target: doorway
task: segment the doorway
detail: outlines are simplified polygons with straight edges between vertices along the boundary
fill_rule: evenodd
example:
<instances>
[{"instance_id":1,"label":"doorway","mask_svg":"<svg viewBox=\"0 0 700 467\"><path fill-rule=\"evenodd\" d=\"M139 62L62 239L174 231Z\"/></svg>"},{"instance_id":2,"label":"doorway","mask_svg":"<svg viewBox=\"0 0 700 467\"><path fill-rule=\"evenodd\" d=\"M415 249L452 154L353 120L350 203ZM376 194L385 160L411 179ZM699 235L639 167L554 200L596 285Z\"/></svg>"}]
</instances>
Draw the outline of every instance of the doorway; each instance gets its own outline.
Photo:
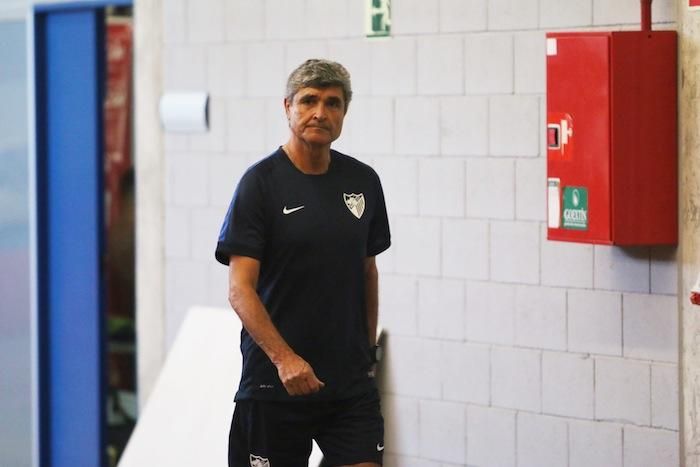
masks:
<instances>
[{"instance_id":1,"label":"doorway","mask_svg":"<svg viewBox=\"0 0 700 467\"><path fill-rule=\"evenodd\" d=\"M132 6L112 6L105 9L106 45L106 90L104 102L104 132L105 222L106 248L104 253L105 291L105 307L107 331L106 366L107 375L106 404L106 452L108 466L115 466L122 454L135 425L137 414L135 305L135 181L133 161L133 111L132 100L133 78L132 53L133 47Z\"/></svg>"},{"instance_id":2,"label":"doorway","mask_svg":"<svg viewBox=\"0 0 700 467\"><path fill-rule=\"evenodd\" d=\"M37 246L40 464L52 467L83 465L115 466L137 418L135 373L136 347L134 327L134 179L132 157L132 60L131 1L114 0L42 5L34 6L37 223Z\"/></svg>"}]
</instances>

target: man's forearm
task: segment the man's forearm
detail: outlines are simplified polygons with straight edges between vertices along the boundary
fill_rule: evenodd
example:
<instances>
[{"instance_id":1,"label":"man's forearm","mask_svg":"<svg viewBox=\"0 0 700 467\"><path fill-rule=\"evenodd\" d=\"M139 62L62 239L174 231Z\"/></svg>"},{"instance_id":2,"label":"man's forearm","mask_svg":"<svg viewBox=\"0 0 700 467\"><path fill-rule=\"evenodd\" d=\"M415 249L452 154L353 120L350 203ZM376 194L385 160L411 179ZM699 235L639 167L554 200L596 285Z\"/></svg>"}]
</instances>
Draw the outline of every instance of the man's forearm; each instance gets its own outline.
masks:
<instances>
[{"instance_id":1,"label":"man's forearm","mask_svg":"<svg viewBox=\"0 0 700 467\"><path fill-rule=\"evenodd\" d=\"M259 263L255 260L250 258L233 256L230 260L229 277L229 302L241 320L243 327L276 367L280 380L288 394L292 396L310 394L318 391L325 385L316 376L308 362L294 352L276 328L269 315L256 290L259 271Z\"/></svg>"},{"instance_id":2,"label":"man's forearm","mask_svg":"<svg viewBox=\"0 0 700 467\"><path fill-rule=\"evenodd\" d=\"M236 286L232 285L229 296L230 304L241 320L243 326L256 343L276 366L287 356L294 353L272 322L256 291L250 286Z\"/></svg>"}]
</instances>

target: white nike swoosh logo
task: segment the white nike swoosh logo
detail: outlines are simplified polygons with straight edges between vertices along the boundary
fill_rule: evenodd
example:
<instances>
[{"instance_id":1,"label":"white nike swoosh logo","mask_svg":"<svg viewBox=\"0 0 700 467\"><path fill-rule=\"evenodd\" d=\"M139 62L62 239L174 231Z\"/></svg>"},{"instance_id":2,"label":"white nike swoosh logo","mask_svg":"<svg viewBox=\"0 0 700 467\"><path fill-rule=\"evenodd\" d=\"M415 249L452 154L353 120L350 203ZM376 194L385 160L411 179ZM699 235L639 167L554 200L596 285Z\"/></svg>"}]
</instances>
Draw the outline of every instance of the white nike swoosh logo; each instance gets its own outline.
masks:
<instances>
[{"instance_id":1,"label":"white nike swoosh logo","mask_svg":"<svg viewBox=\"0 0 700 467\"><path fill-rule=\"evenodd\" d=\"M303 209L305 206L306 205L302 205L297 207L289 209L285 206L283 209L283 214L285 215L290 214L299 210Z\"/></svg>"},{"instance_id":2,"label":"white nike swoosh logo","mask_svg":"<svg viewBox=\"0 0 700 467\"><path fill-rule=\"evenodd\" d=\"M380 452L384 450L384 445L378 443L376 448L378 449L376 450Z\"/></svg>"}]
</instances>

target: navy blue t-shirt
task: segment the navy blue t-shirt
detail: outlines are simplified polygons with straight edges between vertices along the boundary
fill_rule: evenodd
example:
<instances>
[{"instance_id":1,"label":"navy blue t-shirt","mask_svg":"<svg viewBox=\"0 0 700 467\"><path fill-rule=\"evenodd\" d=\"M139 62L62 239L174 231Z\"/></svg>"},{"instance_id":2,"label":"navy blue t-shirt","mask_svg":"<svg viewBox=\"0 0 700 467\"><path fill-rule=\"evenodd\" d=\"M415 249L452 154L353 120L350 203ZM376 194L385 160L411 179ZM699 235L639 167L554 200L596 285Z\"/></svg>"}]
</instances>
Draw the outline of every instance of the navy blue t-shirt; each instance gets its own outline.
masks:
<instances>
[{"instance_id":1,"label":"navy blue t-shirt","mask_svg":"<svg viewBox=\"0 0 700 467\"><path fill-rule=\"evenodd\" d=\"M311 365L318 378L327 385L317 394L303 397L307 399L339 399L353 396L372 389L376 384L368 372L371 367L366 309L364 261L390 247L390 234L384 197L379 178L372 168L346 155L332 150L329 170L321 175L304 174L296 168L281 147L276 152L251 167L240 180L222 227L215 254L218 261L227 266L232 255L252 257L261 262L257 291L274 324L290 347ZM291 400L278 377L277 369L244 329L241 334L241 351L243 355L243 371L236 399Z\"/></svg>"}]
</instances>

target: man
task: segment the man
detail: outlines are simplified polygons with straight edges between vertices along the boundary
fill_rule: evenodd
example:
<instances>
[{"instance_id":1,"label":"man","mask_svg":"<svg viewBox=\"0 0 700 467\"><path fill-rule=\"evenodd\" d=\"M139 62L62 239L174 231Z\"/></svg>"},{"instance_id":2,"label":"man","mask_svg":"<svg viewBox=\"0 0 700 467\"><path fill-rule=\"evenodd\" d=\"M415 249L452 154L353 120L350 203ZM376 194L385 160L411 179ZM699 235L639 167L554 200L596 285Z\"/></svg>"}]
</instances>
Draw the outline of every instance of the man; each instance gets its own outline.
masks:
<instances>
[{"instance_id":1,"label":"man","mask_svg":"<svg viewBox=\"0 0 700 467\"><path fill-rule=\"evenodd\" d=\"M331 149L331 144L339 137L352 94L349 74L341 64L325 60L308 60L289 75L284 106L290 129L288 141L274 153L251 167L240 180L222 227L216 251L217 260L229 266L229 300L242 322L241 344L243 368L229 440L229 466L306 467L314 438L323 452L327 465L365 467L381 466L384 446L380 402L373 371L378 309L378 274L374 257L390 246L390 235L383 193L378 176L369 166Z\"/></svg>"}]
</instances>

